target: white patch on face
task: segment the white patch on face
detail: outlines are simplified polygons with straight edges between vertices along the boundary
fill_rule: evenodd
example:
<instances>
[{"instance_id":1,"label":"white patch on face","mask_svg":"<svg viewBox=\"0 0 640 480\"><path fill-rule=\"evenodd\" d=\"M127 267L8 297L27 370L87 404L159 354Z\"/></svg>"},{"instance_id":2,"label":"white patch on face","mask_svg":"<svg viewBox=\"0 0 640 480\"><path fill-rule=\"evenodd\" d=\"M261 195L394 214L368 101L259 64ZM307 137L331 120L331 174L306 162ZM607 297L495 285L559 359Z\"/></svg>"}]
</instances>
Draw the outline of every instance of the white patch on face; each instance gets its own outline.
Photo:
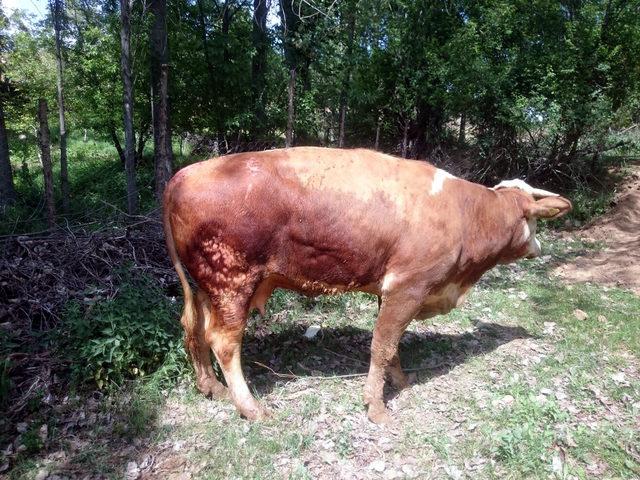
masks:
<instances>
[{"instance_id":1,"label":"white patch on face","mask_svg":"<svg viewBox=\"0 0 640 480\"><path fill-rule=\"evenodd\" d=\"M524 243L528 241L531 235L531 231L528 222L525 222L523 227L522 240L520 240Z\"/></svg>"},{"instance_id":2,"label":"white patch on face","mask_svg":"<svg viewBox=\"0 0 640 480\"><path fill-rule=\"evenodd\" d=\"M433 179L430 191L430 195L436 195L442 190L444 183L446 179L455 178L454 176L445 171L440 169L436 169L436 172Z\"/></svg>"},{"instance_id":3,"label":"white patch on face","mask_svg":"<svg viewBox=\"0 0 640 480\"><path fill-rule=\"evenodd\" d=\"M537 257L541 254L541 247L540 243L536 237L536 225L537 227L536 219L530 219L524 223L523 232L523 242L528 242L528 248L526 256L530 258Z\"/></svg>"},{"instance_id":4,"label":"white patch on face","mask_svg":"<svg viewBox=\"0 0 640 480\"><path fill-rule=\"evenodd\" d=\"M395 278L395 274L391 273L387 273L384 277L382 287L382 291L385 292L389 291Z\"/></svg>"}]
</instances>

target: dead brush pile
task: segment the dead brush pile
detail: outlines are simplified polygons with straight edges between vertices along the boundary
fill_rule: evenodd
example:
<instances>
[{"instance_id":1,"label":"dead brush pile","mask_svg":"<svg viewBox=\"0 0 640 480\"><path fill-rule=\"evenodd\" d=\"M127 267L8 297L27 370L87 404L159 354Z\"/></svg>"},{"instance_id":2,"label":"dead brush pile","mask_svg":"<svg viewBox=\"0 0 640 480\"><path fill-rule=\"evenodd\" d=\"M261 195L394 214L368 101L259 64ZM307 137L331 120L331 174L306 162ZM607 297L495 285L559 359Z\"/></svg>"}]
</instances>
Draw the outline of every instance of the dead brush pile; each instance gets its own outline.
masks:
<instances>
[{"instance_id":1,"label":"dead brush pile","mask_svg":"<svg viewBox=\"0 0 640 480\"><path fill-rule=\"evenodd\" d=\"M59 325L68 302L74 300L90 305L99 301L111 299L116 295L124 272L153 276L164 287L173 282L173 271L166 252L161 222L157 217L136 217L135 221L126 227L112 225L95 230L80 227L54 230L54 232L0 237L0 376L4 386L0 392L0 402L7 406L7 415L13 417L19 415L35 392L44 400L51 396L52 383L56 383L56 373L65 368L42 337Z\"/></svg>"}]
</instances>

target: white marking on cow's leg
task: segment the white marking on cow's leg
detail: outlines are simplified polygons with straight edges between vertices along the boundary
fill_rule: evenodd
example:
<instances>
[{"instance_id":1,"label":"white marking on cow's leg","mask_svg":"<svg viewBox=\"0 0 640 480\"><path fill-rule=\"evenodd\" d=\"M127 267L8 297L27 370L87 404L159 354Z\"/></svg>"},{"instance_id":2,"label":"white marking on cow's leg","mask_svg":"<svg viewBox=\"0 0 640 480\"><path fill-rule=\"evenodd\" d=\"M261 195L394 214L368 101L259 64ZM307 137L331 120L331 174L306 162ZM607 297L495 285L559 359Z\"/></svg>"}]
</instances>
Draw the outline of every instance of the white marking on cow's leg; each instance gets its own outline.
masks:
<instances>
[{"instance_id":1,"label":"white marking on cow's leg","mask_svg":"<svg viewBox=\"0 0 640 480\"><path fill-rule=\"evenodd\" d=\"M437 168L432 181L430 192L429 191L430 195L434 195L439 193L443 188L444 183L446 179L455 178L454 176L445 171Z\"/></svg>"},{"instance_id":2,"label":"white marking on cow's leg","mask_svg":"<svg viewBox=\"0 0 640 480\"><path fill-rule=\"evenodd\" d=\"M207 333L207 339L214 353L226 380L233 403L241 414L250 420L260 420L269 414L255 399L250 392L242 371L240 355L246 317L246 312L244 316L239 322L228 325L223 325L220 320L224 316L218 314L213 320L211 328ZM235 318L236 314L227 316Z\"/></svg>"},{"instance_id":3,"label":"white marking on cow's leg","mask_svg":"<svg viewBox=\"0 0 640 480\"><path fill-rule=\"evenodd\" d=\"M199 390L205 395L220 399L229 397L227 388L221 383L217 379L211 363L210 354L210 348L205 339L205 333L209 328L211 320L211 308L207 295L199 289L195 298L196 302L197 319L193 329L185 338L185 343L189 351L196 375L196 383Z\"/></svg>"}]
</instances>

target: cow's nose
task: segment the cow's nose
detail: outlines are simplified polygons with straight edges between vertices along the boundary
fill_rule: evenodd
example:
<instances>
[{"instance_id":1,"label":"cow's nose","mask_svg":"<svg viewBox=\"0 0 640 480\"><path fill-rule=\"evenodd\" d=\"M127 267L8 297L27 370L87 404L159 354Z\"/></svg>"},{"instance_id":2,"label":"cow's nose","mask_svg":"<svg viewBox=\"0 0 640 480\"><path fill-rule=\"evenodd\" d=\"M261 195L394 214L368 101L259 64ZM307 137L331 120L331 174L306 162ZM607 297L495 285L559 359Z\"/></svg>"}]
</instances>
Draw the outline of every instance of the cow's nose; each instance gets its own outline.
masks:
<instances>
[{"instance_id":1,"label":"cow's nose","mask_svg":"<svg viewBox=\"0 0 640 480\"><path fill-rule=\"evenodd\" d=\"M536 257L540 256L541 252L541 247L540 243L536 237L533 242L530 243L529 250L526 257L528 259L536 258Z\"/></svg>"}]
</instances>

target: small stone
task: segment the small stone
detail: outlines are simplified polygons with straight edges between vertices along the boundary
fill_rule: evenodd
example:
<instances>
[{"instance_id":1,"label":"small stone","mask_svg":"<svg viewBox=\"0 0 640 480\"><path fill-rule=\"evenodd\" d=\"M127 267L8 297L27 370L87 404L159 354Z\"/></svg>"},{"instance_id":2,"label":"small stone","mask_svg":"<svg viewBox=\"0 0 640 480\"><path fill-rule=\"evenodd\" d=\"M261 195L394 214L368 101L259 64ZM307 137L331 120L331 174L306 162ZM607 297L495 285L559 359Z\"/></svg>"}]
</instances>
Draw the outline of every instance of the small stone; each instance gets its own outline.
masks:
<instances>
[{"instance_id":1,"label":"small stone","mask_svg":"<svg viewBox=\"0 0 640 480\"><path fill-rule=\"evenodd\" d=\"M462 472L459 468L454 465L449 465L451 466L445 466L444 468L446 472L449 476L451 478L454 480L460 480L462 477Z\"/></svg>"},{"instance_id":2,"label":"small stone","mask_svg":"<svg viewBox=\"0 0 640 480\"><path fill-rule=\"evenodd\" d=\"M413 465L407 464L406 464L401 467L402 471L406 476L407 477L411 479L416 478L418 475Z\"/></svg>"},{"instance_id":3,"label":"small stone","mask_svg":"<svg viewBox=\"0 0 640 480\"><path fill-rule=\"evenodd\" d=\"M551 389L547 388L542 388L540 391L541 394L547 396L549 396L553 393Z\"/></svg>"},{"instance_id":4,"label":"small stone","mask_svg":"<svg viewBox=\"0 0 640 480\"><path fill-rule=\"evenodd\" d=\"M577 319L582 321L587 319L588 318L588 314L582 310L580 309L575 309L573 313L574 315Z\"/></svg>"},{"instance_id":5,"label":"small stone","mask_svg":"<svg viewBox=\"0 0 640 480\"><path fill-rule=\"evenodd\" d=\"M505 407L511 405L514 401L514 397L510 395L506 395L500 399L496 399L492 401L492 405L496 407Z\"/></svg>"},{"instance_id":6,"label":"small stone","mask_svg":"<svg viewBox=\"0 0 640 480\"><path fill-rule=\"evenodd\" d=\"M304 337L310 340L315 338L320 331L321 327L317 325L312 325L307 328L307 329L304 334Z\"/></svg>"},{"instance_id":7,"label":"small stone","mask_svg":"<svg viewBox=\"0 0 640 480\"><path fill-rule=\"evenodd\" d=\"M402 477L402 473L397 470L392 469L386 470L383 475L384 480L394 480Z\"/></svg>"},{"instance_id":8,"label":"small stone","mask_svg":"<svg viewBox=\"0 0 640 480\"><path fill-rule=\"evenodd\" d=\"M16 424L16 429L19 433L23 433L27 431L28 426L26 422L20 422Z\"/></svg>"},{"instance_id":9,"label":"small stone","mask_svg":"<svg viewBox=\"0 0 640 480\"><path fill-rule=\"evenodd\" d=\"M381 460L376 460L369 465L369 468L379 473L381 473L385 471L386 467L385 461Z\"/></svg>"},{"instance_id":10,"label":"small stone","mask_svg":"<svg viewBox=\"0 0 640 480\"><path fill-rule=\"evenodd\" d=\"M612 380L617 384L621 385L626 386L630 385L628 381L626 380L624 372L618 372L618 373L611 375Z\"/></svg>"},{"instance_id":11,"label":"small stone","mask_svg":"<svg viewBox=\"0 0 640 480\"><path fill-rule=\"evenodd\" d=\"M44 469L40 469L37 473L34 479L35 480L45 480L49 475L49 474L48 470Z\"/></svg>"},{"instance_id":12,"label":"small stone","mask_svg":"<svg viewBox=\"0 0 640 480\"><path fill-rule=\"evenodd\" d=\"M528 297L527 293L523 291L519 291L517 295L519 299L523 301L527 299Z\"/></svg>"},{"instance_id":13,"label":"small stone","mask_svg":"<svg viewBox=\"0 0 640 480\"><path fill-rule=\"evenodd\" d=\"M330 451L322 450L319 455L321 459L324 463L331 464L336 462L337 460L337 456L334 451Z\"/></svg>"},{"instance_id":14,"label":"small stone","mask_svg":"<svg viewBox=\"0 0 640 480\"><path fill-rule=\"evenodd\" d=\"M176 452L181 450L184 444L184 441L176 441L173 446L173 450L176 451Z\"/></svg>"},{"instance_id":15,"label":"small stone","mask_svg":"<svg viewBox=\"0 0 640 480\"><path fill-rule=\"evenodd\" d=\"M125 480L135 480L139 477L140 473L137 463L134 461L132 461L127 463L127 465L125 475Z\"/></svg>"}]
</instances>

